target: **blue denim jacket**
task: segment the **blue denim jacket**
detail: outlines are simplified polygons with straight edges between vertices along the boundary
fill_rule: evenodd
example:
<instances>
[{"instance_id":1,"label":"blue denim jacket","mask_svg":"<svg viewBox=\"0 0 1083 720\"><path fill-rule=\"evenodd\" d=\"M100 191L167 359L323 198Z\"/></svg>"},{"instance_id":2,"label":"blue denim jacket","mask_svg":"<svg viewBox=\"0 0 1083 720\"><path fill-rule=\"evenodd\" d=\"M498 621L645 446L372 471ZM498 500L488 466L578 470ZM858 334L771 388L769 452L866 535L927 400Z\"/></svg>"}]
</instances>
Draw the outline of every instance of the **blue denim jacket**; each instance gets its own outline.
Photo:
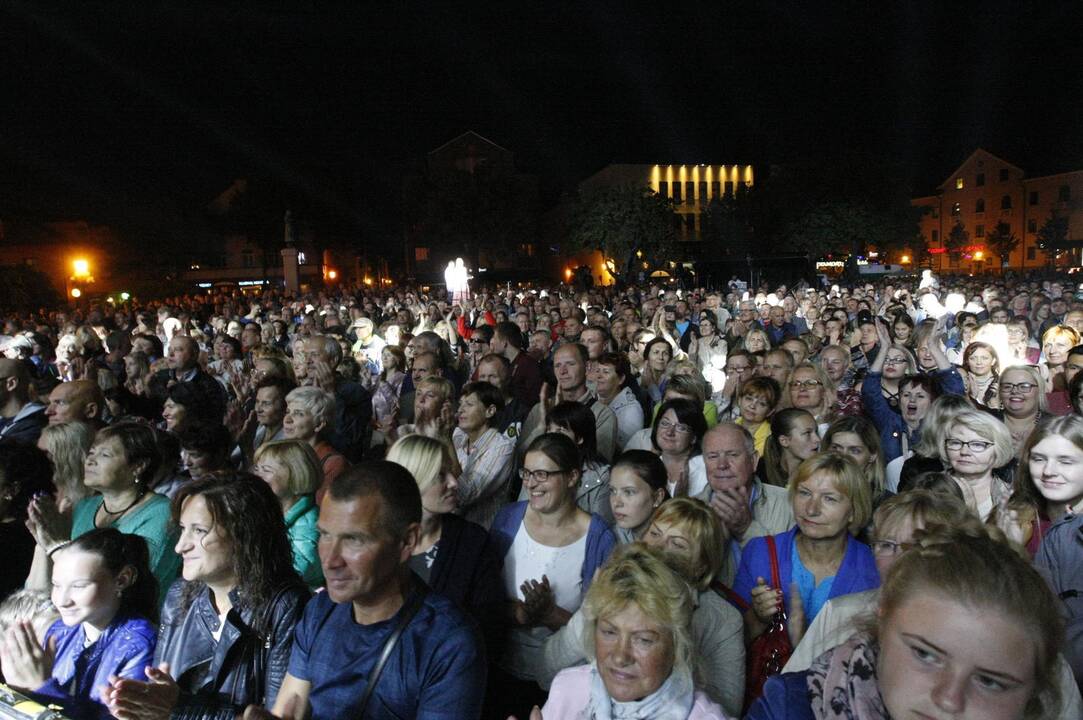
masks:
<instances>
[{"instance_id":1,"label":"blue denim jacket","mask_svg":"<svg viewBox=\"0 0 1083 720\"><path fill-rule=\"evenodd\" d=\"M55 638L56 654L50 680L34 693L39 696L63 706L77 717L109 716L101 700L101 691L111 675L143 681L147 680L143 669L152 663L157 637L156 626L144 618L118 616L92 645L84 648L85 636L82 623L69 627L59 620L50 627L46 635L46 645Z\"/></svg>"}]
</instances>

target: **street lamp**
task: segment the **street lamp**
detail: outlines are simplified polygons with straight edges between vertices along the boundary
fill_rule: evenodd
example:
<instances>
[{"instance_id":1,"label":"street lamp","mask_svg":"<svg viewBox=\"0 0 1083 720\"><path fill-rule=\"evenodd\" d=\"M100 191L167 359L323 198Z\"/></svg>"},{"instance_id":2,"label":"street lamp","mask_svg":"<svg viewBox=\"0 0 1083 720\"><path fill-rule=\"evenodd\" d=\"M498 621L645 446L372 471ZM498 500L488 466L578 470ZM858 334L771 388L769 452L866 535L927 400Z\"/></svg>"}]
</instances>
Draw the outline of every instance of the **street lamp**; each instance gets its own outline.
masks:
<instances>
[{"instance_id":1,"label":"street lamp","mask_svg":"<svg viewBox=\"0 0 1083 720\"><path fill-rule=\"evenodd\" d=\"M80 258L73 261L73 273L75 277L84 277L89 275L89 264L88 260Z\"/></svg>"}]
</instances>

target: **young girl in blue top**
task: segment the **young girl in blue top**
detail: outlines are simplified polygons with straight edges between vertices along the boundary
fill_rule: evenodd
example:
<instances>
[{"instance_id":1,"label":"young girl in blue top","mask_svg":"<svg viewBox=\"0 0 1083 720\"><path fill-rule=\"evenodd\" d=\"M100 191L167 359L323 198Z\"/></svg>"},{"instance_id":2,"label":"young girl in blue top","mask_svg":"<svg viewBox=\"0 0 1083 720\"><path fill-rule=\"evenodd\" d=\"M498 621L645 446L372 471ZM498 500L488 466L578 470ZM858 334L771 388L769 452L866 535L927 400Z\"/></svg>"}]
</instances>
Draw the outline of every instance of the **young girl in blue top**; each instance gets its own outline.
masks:
<instances>
[{"instance_id":1,"label":"young girl in blue top","mask_svg":"<svg viewBox=\"0 0 1083 720\"><path fill-rule=\"evenodd\" d=\"M76 717L108 717L100 694L111 676L145 680L144 668L152 661L157 637L157 583L150 570L146 543L141 536L123 533L113 528L91 530L53 552L52 599L61 616L47 631L44 648L38 643L30 622L17 623L7 631L0 654L5 679L11 685L49 702L59 704Z\"/></svg>"},{"instance_id":2,"label":"young girl in blue top","mask_svg":"<svg viewBox=\"0 0 1083 720\"><path fill-rule=\"evenodd\" d=\"M871 489L861 470L853 460L838 453L828 452L811 457L798 467L787 486L797 527L774 537L781 587L771 587L770 551L765 538L755 538L745 546L733 589L751 605L745 616L749 639L755 638L766 630L780 603L788 610L788 629L795 645L827 600L840 595L871 589L879 586L879 577L871 550L853 536L869 523L871 512Z\"/></svg>"}]
</instances>

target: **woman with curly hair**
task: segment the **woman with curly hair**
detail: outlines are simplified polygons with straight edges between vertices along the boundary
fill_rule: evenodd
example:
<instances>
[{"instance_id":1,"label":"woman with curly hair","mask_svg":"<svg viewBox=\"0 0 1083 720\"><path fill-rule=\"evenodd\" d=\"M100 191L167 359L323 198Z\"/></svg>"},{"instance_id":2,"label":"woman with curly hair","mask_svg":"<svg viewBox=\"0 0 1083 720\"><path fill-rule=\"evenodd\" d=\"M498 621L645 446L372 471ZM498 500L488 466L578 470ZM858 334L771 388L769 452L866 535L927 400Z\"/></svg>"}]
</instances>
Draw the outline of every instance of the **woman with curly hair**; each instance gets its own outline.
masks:
<instances>
[{"instance_id":1,"label":"woman with curly hair","mask_svg":"<svg viewBox=\"0 0 1083 720\"><path fill-rule=\"evenodd\" d=\"M115 680L105 696L110 709L116 717L164 720L172 716L196 720L233 720L250 704L272 706L286 671L295 626L310 594L294 568L281 504L265 481L246 473L232 477L222 475L184 485L172 502L172 516L181 533L175 549L183 561L183 577L171 586L164 605L154 668L148 669L148 681ZM168 662L168 673L161 665Z\"/></svg>"}]
</instances>

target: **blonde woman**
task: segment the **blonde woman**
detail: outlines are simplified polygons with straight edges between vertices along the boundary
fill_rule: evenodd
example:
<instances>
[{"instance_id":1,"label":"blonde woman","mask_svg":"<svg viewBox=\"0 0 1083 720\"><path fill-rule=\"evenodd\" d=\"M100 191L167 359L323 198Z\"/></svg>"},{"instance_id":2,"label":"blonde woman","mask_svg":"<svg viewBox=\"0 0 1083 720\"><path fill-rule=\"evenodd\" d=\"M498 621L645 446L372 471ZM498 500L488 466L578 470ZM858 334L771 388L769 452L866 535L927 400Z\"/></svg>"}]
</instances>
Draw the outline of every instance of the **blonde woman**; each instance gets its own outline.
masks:
<instances>
[{"instance_id":1,"label":"blonde woman","mask_svg":"<svg viewBox=\"0 0 1083 720\"><path fill-rule=\"evenodd\" d=\"M940 457L955 479L959 480L973 493L976 513L984 522L1002 497L1006 500L1011 494L1011 484L995 477L993 471L1006 465L1012 460L1014 453L1012 439L1005 425L990 414L981 411L961 410L947 426L940 452Z\"/></svg>"},{"instance_id":2,"label":"blonde woman","mask_svg":"<svg viewBox=\"0 0 1083 720\"><path fill-rule=\"evenodd\" d=\"M90 494L84 483L84 462L93 442L95 434L93 427L86 423L77 421L47 425L42 431L37 444L38 448L46 453L53 465L53 482L57 489L57 505L62 511L73 506Z\"/></svg>"},{"instance_id":3,"label":"blonde woman","mask_svg":"<svg viewBox=\"0 0 1083 720\"><path fill-rule=\"evenodd\" d=\"M822 434L834 419L833 408L837 400L836 387L827 374L820 366L807 361L795 366L791 372L783 388L783 406L806 410L815 417L819 433Z\"/></svg>"},{"instance_id":4,"label":"blonde woman","mask_svg":"<svg viewBox=\"0 0 1083 720\"><path fill-rule=\"evenodd\" d=\"M457 515L459 505L458 478L461 471L454 451L448 443L438 439L415 434L402 437L390 448L386 459L405 467L415 479L421 495L422 510L421 533L410 562L412 568L433 590L449 597L474 616L484 628L492 629L500 615L503 598L499 556L489 534L484 528Z\"/></svg>"},{"instance_id":5,"label":"blonde woman","mask_svg":"<svg viewBox=\"0 0 1083 720\"><path fill-rule=\"evenodd\" d=\"M317 550L319 535L316 525L319 513L314 496L322 478L318 456L311 446L298 440L283 440L265 443L256 450L252 472L267 482L282 506L288 536L293 552L293 567L310 588L315 589L323 585L323 574Z\"/></svg>"}]
</instances>

